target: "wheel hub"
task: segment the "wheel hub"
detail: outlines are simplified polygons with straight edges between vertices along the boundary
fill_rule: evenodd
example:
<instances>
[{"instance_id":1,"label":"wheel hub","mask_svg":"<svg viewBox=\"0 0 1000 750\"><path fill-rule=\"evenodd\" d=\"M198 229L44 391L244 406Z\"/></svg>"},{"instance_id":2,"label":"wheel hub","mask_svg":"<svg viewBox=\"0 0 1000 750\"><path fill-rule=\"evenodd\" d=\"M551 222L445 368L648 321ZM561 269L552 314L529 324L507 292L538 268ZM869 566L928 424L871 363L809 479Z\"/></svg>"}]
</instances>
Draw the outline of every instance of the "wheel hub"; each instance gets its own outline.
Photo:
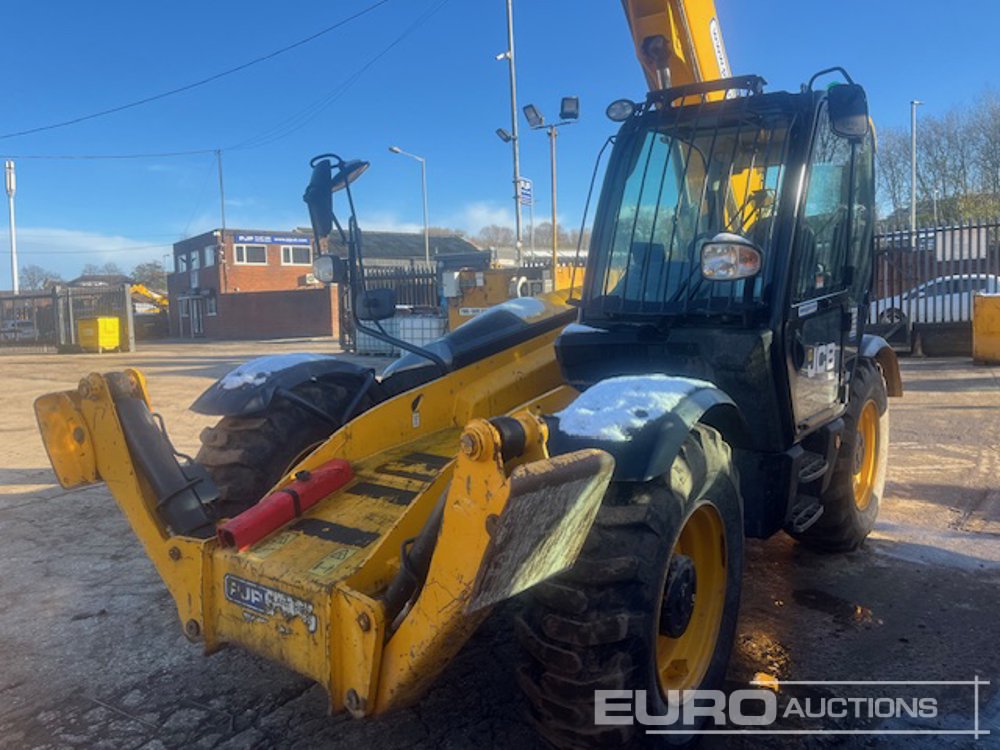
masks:
<instances>
[{"instance_id":1,"label":"wheel hub","mask_svg":"<svg viewBox=\"0 0 1000 750\"><path fill-rule=\"evenodd\" d=\"M690 622L694 610L697 580L694 562L690 557L678 553L673 556L670 562L662 600L659 629L661 634L671 638L678 638L684 634Z\"/></svg>"}]
</instances>

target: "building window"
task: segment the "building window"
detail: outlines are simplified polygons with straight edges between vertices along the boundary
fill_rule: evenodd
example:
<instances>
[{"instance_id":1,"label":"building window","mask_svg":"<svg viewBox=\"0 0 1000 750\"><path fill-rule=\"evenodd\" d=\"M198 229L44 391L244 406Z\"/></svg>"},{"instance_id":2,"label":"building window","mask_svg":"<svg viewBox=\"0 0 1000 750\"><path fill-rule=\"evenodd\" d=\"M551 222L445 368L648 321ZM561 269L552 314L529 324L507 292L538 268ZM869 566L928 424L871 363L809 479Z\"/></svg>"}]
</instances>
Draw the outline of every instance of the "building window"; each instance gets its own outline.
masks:
<instances>
[{"instance_id":1,"label":"building window","mask_svg":"<svg viewBox=\"0 0 1000 750\"><path fill-rule=\"evenodd\" d=\"M180 253L175 256L176 272L180 273L188 271L188 257L186 253Z\"/></svg>"},{"instance_id":2,"label":"building window","mask_svg":"<svg viewBox=\"0 0 1000 750\"><path fill-rule=\"evenodd\" d=\"M209 267L214 266L216 262L216 246L210 245L203 249L204 261L204 266Z\"/></svg>"},{"instance_id":3,"label":"building window","mask_svg":"<svg viewBox=\"0 0 1000 750\"><path fill-rule=\"evenodd\" d=\"M267 265L267 247L264 245L235 245L234 250L236 264L261 265Z\"/></svg>"},{"instance_id":4,"label":"building window","mask_svg":"<svg viewBox=\"0 0 1000 750\"><path fill-rule=\"evenodd\" d=\"M311 265L312 259L311 246L282 246L281 251L282 265Z\"/></svg>"},{"instance_id":5,"label":"building window","mask_svg":"<svg viewBox=\"0 0 1000 750\"><path fill-rule=\"evenodd\" d=\"M206 315L211 316L217 315L217 299L215 294L212 294L205 298L205 307Z\"/></svg>"},{"instance_id":6,"label":"building window","mask_svg":"<svg viewBox=\"0 0 1000 750\"><path fill-rule=\"evenodd\" d=\"M189 317L190 300L186 298L180 299L180 312L179 314L181 318L185 318Z\"/></svg>"},{"instance_id":7,"label":"building window","mask_svg":"<svg viewBox=\"0 0 1000 750\"><path fill-rule=\"evenodd\" d=\"M189 260L189 266L191 270L196 270L201 267L201 250L195 250L190 253Z\"/></svg>"}]
</instances>

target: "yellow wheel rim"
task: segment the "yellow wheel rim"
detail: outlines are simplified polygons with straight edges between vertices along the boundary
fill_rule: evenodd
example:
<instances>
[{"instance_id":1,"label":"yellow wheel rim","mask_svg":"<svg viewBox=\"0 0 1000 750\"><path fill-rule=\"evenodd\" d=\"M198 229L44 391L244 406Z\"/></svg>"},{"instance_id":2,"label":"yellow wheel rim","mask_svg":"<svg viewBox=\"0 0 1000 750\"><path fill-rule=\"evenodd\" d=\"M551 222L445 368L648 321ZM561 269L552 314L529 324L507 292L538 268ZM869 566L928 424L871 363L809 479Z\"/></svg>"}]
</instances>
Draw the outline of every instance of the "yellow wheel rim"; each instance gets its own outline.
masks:
<instances>
[{"instance_id":1,"label":"yellow wheel rim","mask_svg":"<svg viewBox=\"0 0 1000 750\"><path fill-rule=\"evenodd\" d=\"M864 405L858 419L853 468L853 491L855 504L858 509L864 511L870 504L875 481L877 460L879 448L878 441L878 425L879 419L878 408L873 400L867 400Z\"/></svg>"},{"instance_id":2,"label":"yellow wheel rim","mask_svg":"<svg viewBox=\"0 0 1000 750\"><path fill-rule=\"evenodd\" d=\"M661 612L661 621L657 630L656 653L657 667L661 691L696 689L702 682L714 655L724 610L727 579L725 535L722 520L714 505L702 504L685 521L672 554L685 556L693 566L695 578L693 608L682 634L675 638L665 634L662 619L666 615Z\"/></svg>"}]
</instances>

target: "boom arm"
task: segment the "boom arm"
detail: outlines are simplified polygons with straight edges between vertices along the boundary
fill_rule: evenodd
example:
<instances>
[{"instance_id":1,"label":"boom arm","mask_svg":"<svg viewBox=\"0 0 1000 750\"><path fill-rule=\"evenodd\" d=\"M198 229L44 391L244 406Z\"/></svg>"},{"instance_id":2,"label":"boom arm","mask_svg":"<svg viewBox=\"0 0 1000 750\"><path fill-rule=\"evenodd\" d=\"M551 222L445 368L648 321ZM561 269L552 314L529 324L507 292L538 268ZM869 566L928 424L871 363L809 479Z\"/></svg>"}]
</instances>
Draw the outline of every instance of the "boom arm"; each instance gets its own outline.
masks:
<instances>
[{"instance_id":1,"label":"boom arm","mask_svg":"<svg viewBox=\"0 0 1000 750\"><path fill-rule=\"evenodd\" d=\"M731 73L716 12L714 0L622 0L638 58L651 91L689 83L730 77Z\"/></svg>"}]
</instances>

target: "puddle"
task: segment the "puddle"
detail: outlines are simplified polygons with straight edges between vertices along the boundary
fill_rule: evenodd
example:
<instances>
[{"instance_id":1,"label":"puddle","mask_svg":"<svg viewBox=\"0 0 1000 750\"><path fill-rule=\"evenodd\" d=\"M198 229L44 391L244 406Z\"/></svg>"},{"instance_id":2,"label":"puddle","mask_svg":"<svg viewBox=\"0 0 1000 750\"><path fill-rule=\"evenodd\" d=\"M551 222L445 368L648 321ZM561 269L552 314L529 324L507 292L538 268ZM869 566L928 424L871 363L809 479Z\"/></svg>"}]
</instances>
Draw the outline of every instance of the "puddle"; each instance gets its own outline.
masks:
<instances>
[{"instance_id":1,"label":"puddle","mask_svg":"<svg viewBox=\"0 0 1000 750\"><path fill-rule=\"evenodd\" d=\"M815 589L801 589L793 591L793 600L800 605L832 616L835 622L843 626L858 627L869 627L873 625L883 625L883 620L874 616L872 610L823 591Z\"/></svg>"}]
</instances>

